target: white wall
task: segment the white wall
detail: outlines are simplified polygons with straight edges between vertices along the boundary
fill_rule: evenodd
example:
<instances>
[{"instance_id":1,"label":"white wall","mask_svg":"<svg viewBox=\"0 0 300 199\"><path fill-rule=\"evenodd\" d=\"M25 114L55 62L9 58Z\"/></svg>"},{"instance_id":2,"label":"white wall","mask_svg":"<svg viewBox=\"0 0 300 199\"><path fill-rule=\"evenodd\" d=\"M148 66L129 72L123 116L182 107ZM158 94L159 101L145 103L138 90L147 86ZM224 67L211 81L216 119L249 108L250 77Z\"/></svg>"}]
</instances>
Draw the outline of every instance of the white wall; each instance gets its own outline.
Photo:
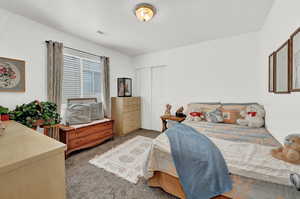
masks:
<instances>
[{"instance_id":1,"label":"white wall","mask_svg":"<svg viewBox=\"0 0 300 199\"><path fill-rule=\"evenodd\" d=\"M259 101L258 95L260 94L259 86L264 82L260 79L261 67L258 63L259 49L257 33L251 33L233 37L204 42L197 44L159 52L138 56L133 59L133 64L136 68L163 65L167 65L167 94L169 103L174 105L173 112L178 106L193 102L210 102L214 101L231 102L248 102ZM164 106L161 111L163 113Z\"/></svg>"},{"instance_id":2,"label":"white wall","mask_svg":"<svg viewBox=\"0 0 300 199\"><path fill-rule=\"evenodd\" d=\"M132 67L131 58L127 56L73 36L56 30L28 19L23 17L6 11L7 10L0 9L0 56L3 57L21 59L26 61L26 93L0 93L0 105L6 106L10 108L14 108L18 104L29 102L36 99L41 100L46 100L47 96L46 85L46 51L45 40L54 40L62 42L67 46L79 49L87 52L110 57L111 65L111 95L116 97L117 93L116 78L121 76L135 78L135 69Z\"/></svg>"},{"instance_id":3,"label":"white wall","mask_svg":"<svg viewBox=\"0 0 300 199\"><path fill-rule=\"evenodd\" d=\"M280 46L283 42L287 40L291 33L300 26L300 0L292 0L286 1L276 0L262 29L259 33L250 33L238 36L210 41L173 49L147 54L133 58L133 60L129 57L78 38L58 31L25 18L0 9L0 56L26 60L26 93L0 93L0 104L12 108L17 104L21 104L35 99L46 100L46 50L44 41L49 39L64 42L65 45L100 55L110 56L111 60L111 95L116 96L116 77L121 76L135 77L135 72L132 65L137 68L164 65L168 65L167 88L168 102L174 105L173 112L175 107L189 102L200 101L243 102L257 101L265 105L267 113L267 128L280 140L292 131L300 131L299 121L300 109L300 93L293 93L289 95L277 95L268 93L268 55Z\"/></svg>"},{"instance_id":4,"label":"white wall","mask_svg":"<svg viewBox=\"0 0 300 199\"><path fill-rule=\"evenodd\" d=\"M281 142L285 136L292 132L296 132L300 133L300 93L294 93L286 95L281 95L268 93L268 56L275 50L281 46L300 25L300 11L299 13L300 4L300 0L287 0L289 1L276 0L262 29L259 36L260 44L260 63L259 65L261 69L260 75L262 76L259 78L264 80L261 90L261 95L267 111L268 117L267 124L268 128Z\"/></svg>"},{"instance_id":5,"label":"white wall","mask_svg":"<svg viewBox=\"0 0 300 199\"><path fill-rule=\"evenodd\" d=\"M169 103L174 104L176 106L188 103L194 101L209 101L238 102L255 101L261 103L265 106L267 112L266 121L267 128L278 140L282 141L285 136L293 132L300 133L300 93L293 93L286 95L281 95L268 93L268 56L289 38L291 34L300 26L300 0L290 0L288 1L276 0L270 12L262 29L257 33L251 33L230 38L220 39L174 49L142 55L134 58L132 63L136 67L147 67L159 65L168 65L168 89Z\"/></svg>"}]
</instances>

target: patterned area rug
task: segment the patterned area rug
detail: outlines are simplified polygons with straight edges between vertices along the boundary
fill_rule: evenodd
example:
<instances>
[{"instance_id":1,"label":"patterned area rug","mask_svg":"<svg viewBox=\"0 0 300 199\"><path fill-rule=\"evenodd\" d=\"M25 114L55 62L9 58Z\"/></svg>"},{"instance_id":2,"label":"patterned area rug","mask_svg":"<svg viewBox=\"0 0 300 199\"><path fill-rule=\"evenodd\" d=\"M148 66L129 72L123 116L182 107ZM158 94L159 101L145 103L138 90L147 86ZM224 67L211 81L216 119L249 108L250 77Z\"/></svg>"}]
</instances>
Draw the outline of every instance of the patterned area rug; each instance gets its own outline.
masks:
<instances>
[{"instance_id":1,"label":"patterned area rug","mask_svg":"<svg viewBox=\"0 0 300 199\"><path fill-rule=\"evenodd\" d=\"M93 159L88 162L100 168L101 168L118 176L125 179L130 182L136 184L138 181L139 177L142 177L144 173L143 171L143 167L146 161L148 153L149 153L151 145L153 139L141 136L138 136L134 138L99 156L97 156Z\"/></svg>"}]
</instances>

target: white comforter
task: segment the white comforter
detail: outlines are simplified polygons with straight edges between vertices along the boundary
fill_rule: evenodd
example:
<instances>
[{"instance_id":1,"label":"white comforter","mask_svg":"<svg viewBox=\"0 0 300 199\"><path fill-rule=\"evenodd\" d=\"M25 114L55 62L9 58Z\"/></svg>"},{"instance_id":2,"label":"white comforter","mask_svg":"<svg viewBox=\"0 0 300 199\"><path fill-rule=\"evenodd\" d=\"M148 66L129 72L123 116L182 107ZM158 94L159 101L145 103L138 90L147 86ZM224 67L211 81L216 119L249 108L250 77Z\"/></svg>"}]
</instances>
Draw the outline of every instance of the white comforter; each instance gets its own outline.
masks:
<instances>
[{"instance_id":1,"label":"white comforter","mask_svg":"<svg viewBox=\"0 0 300 199\"><path fill-rule=\"evenodd\" d=\"M291 173L296 173L300 174L300 166L291 164L275 159L270 155L270 151L273 147L250 143L244 143L225 140L210 137L210 138L220 150L224 157L231 173L237 175L274 183L286 185L291 185L289 177ZM172 160L169 140L165 134L163 133L154 140L146 168L146 172L145 176L149 178L153 175L153 171L161 171L177 177L176 170ZM185 124L192 125L189 122ZM193 127L197 129L194 125Z\"/></svg>"}]
</instances>

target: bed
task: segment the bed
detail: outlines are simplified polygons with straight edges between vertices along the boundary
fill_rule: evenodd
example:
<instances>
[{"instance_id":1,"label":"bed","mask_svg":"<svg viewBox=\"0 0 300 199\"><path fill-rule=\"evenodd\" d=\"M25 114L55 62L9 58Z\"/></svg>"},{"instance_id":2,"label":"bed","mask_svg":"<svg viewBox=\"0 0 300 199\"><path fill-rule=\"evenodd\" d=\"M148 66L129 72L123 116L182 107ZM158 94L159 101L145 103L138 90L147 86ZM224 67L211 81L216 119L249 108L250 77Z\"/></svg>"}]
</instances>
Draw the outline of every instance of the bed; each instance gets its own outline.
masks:
<instances>
[{"instance_id":1,"label":"bed","mask_svg":"<svg viewBox=\"0 0 300 199\"><path fill-rule=\"evenodd\" d=\"M273 158L270 154L271 149L281 145L265 128L252 128L235 125L220 123L197 122L185 121L183 123L194 128L198 131L208 136L211 140L220 150L224 157L230 172L233 183L233 190L223 195L235 199L293 199L300 198L300 193L292 185L289 177L291 173L300 173L300 167ZM152 147L145 165L144 175L148 181L148 186L160 187L171 194L181 198L185 198L184 192L180 184L176 170L172 159L168 137L163 133L156 138L153 142Z\"/></svg>"}]
</instances>

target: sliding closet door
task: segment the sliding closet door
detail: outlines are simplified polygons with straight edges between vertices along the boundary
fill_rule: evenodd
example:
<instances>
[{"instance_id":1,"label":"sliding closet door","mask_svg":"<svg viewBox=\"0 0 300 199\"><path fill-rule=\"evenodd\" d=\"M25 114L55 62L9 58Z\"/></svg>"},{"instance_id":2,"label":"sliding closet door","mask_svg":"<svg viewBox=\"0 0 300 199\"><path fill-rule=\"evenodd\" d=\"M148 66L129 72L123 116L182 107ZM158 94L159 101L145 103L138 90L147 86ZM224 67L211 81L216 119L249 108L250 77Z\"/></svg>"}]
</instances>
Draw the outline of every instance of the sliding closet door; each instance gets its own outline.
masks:
<instances>
[{"instance_id":1,"label":"sliding closet door","mask_svg":"<svg viewBox=\"0 0 300 199\"><path fill-rule=\"evenodd\" d=\"M141 118L142 128L154 130L161 131L161 122L160 117L164 112L166 102L167 104L166 96L167 98L166 92L167 94L166 85L167 79L166 72L166 66L160 66L158 67L150 67L139 69L137 69L137 91L139 96L141 96Z\"/></svg>"},{"instance_id":2,"label":"sliding closet door","mask_svg":"<svg viewBox=\"0 0 300 199\"><path fill-rule=\"evenodd\" d=\"M152 71L151 76L151 84L152 90L151 88L152 107L152 115L151 124L152 128L150 129L154 130L161 131L161 127L162 127L160 118L163 114L165 109L165 105L167 102L166 98L167 96L166 84L167 82L166 70L167 66L161 66L157 67L152 67L151 70Z\"/></svg>"},{"instance_id":3,"label":"sliding closet door","mask_svg":"<svg viewBox=\"0 0 300 199\"><path fill-rule=\"evenodd\" d=\"M140 69L137 69L137 93L141 98L141 127L145 129L151 129L151 68L144 68Z\"/></svg>"}]
</instances>

